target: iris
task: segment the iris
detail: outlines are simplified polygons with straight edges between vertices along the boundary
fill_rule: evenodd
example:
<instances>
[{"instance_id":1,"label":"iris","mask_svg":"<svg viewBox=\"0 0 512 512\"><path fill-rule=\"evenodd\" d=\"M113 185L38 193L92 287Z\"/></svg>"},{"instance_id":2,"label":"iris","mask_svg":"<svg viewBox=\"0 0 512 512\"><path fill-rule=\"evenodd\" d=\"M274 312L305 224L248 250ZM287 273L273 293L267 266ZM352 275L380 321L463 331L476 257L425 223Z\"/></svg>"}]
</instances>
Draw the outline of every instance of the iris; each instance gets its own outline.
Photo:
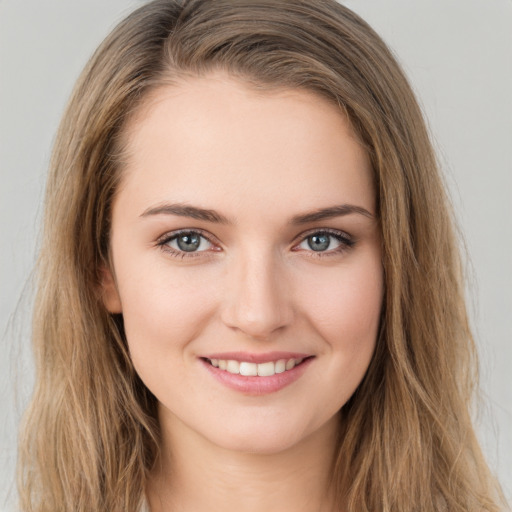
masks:
<instances>
[{"instance_id":1,"label":"iris","mask_svg":"<svg viewBox=\"0 0 512 512\"><path fill-rule=\"evenodd\" d=\"M187 252L191 252L195 251L199 248L201 241L201 235L194 233L183 233L178 236L176 240L177 240L177 244L180 250Z\"/></svg>"},{"instance_id":2,"label":"iris","mask_svg":"<svg viewBox=\"0 0 512 512\"><path fill-rule=\"evenodd\" d=\"M331 241L331 236L327 234L316 234L311 236L307 238L308 246L314 251L324 251L328 249Z\"/></svg>"}]
</instances>

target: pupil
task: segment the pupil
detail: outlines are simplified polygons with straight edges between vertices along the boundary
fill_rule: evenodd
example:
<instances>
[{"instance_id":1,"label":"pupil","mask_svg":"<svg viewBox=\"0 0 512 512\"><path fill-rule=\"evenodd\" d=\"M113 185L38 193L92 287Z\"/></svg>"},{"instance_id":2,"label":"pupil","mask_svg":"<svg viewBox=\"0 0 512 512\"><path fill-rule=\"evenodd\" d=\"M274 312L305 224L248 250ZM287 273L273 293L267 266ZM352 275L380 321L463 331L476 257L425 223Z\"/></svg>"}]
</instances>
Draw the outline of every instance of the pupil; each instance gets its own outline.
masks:
<instances>
[{"instance_id":1,"label":"pupil","mask_svg":"<svg viewBox=\"0 0 512 512\"><path fill-rule=\"evenodd\" d=\"M192 234L183 234L178 237L177 242L178 247L182 250L187 252L191 252L197 250L200 244L200 237L196 234Z\"/></svg>"},{"instance_id":2,"label":"pupil","mask_svg":"<svg viewBox=\"0 0 512 512\"><path fill-rule=\"evenodd\" d=\"M311 249L315 251L325 251L329 247L330 241L330 236L323 234L321 235L315 235L308 237L308 244Z\"/></svg>"}]
</instances>

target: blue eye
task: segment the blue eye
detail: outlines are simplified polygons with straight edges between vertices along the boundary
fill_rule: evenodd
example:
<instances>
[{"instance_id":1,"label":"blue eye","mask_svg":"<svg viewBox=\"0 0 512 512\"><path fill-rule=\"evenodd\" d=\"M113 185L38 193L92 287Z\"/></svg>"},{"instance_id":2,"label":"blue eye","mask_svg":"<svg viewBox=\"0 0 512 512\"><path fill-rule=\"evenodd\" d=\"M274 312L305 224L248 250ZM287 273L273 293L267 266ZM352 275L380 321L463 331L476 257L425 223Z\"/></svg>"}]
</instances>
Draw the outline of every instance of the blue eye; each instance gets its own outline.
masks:
<instances>
[{"instance_id":1,"label":"blue eye","mask_svg":"<svg viewBox=\"0 0 512 512\"><path fill-rule=\"evenodd\" d=\"M191 253L207 251L212 248L212 243L197 231L184 231L166 238L159 243L161 246L172 250L179 253Z\"/></svg>"},{"instance_id":2,"label":"blue eye","mask_svg":"<svg viewBox=\"0 0 512 512\"><path fill-rule=\"evenodd\" d=\"M353 246L354 242L349 236L344 234L341 232L319 231L310 234L306 237L303 240L297 247L298 249L303 250L312 251L316 253L335 253L340 252Z\"/></svg>"}]
</instances>

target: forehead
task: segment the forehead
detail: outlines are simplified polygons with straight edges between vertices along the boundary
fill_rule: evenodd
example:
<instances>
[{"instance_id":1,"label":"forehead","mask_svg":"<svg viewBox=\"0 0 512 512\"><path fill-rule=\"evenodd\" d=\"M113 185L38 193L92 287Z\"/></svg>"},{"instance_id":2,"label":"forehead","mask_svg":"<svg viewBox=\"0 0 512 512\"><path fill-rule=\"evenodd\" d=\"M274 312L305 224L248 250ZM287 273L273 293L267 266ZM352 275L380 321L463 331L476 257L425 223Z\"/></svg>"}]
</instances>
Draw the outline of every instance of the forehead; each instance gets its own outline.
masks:
<instances>
[{"instance_id":1,"label":"forehead","mask_svg":"<svg viewBox=\"0 0 512 512\"><path fill-rule=\"evenodd\" d=\"M154 90L129 123L125 133L126 151L121 190L129 189L145 202L172 201L206 203L223 201L227 206L231 203L241 206L253 199L262 205L266 202L302 201L304 208L315 207L319 200L336 204L342 200L348 202L364 202L366 208L373 210L373 178L367 155L340 109L329 101L310 91L285 89L258 90L226 75L218 74L210 76L185 80Z\"/></svg>"}]
</instances>

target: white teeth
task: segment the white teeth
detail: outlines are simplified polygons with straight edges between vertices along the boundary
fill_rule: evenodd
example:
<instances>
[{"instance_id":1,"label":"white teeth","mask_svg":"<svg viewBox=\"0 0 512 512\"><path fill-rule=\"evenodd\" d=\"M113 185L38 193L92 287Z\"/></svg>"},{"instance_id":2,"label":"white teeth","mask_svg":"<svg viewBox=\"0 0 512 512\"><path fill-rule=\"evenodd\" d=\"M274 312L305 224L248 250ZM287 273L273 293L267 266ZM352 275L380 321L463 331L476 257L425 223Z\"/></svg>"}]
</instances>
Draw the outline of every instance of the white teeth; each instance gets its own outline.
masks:
<instances>
[{"instance_id":1,"label":"white teeth","mask_svg":"<svg viewBox=\"0 0 512 512\"><path fill-rule=\"evenodd\" d=\"M233 374L239 374L245 376L255 376L266 377L287 371L292 369L303 361L303 359L290 359L286 360L282 359L275 362L271 361L263 363L241 362L234 360L211 359L210 362L213 366Z\"/></svg>"},{"instance_id":2,"label":"white teeth","mask_svg":"<svg viewBox=\"0 0 512 512\"><path fill-rule=\"evenodd\" d=\"M255 363L245 362L241 362L240 365L240 374L246 376L257 376L258 374L258 365Z\"/></svg>"},{"instance_id":3,"label":"white teeth","mask_svg":"<svg viewBox=\"0 0 512 512\"><path fill-rule=\"evenodd\" d=\"M273 362L268 362L266 363L262 363L257 365L257 372L258 376L271 376L275 374L275 363Z\"/></svg>"},{"instance_id":4,"label":"white teeth","mask_svg":"<svg viewBox=\"0 0 512 512\"><path fill-rule=\"evenodd\" d=\"M238 361L232 360L228 360L227 363L226 369L229 373L236 374L240 373L240 364Z\"/></svg>"},{"instance_id":5,"label":"white teeth","mask_svg":"<svg viewBox=\"0 0 512 512\"><path fill-rule=\"evenodd\" d=\"M286 361L284 360L277 360L275 364L275 373L283 373L286 369Z\"/></svg>"}]
</instances>

